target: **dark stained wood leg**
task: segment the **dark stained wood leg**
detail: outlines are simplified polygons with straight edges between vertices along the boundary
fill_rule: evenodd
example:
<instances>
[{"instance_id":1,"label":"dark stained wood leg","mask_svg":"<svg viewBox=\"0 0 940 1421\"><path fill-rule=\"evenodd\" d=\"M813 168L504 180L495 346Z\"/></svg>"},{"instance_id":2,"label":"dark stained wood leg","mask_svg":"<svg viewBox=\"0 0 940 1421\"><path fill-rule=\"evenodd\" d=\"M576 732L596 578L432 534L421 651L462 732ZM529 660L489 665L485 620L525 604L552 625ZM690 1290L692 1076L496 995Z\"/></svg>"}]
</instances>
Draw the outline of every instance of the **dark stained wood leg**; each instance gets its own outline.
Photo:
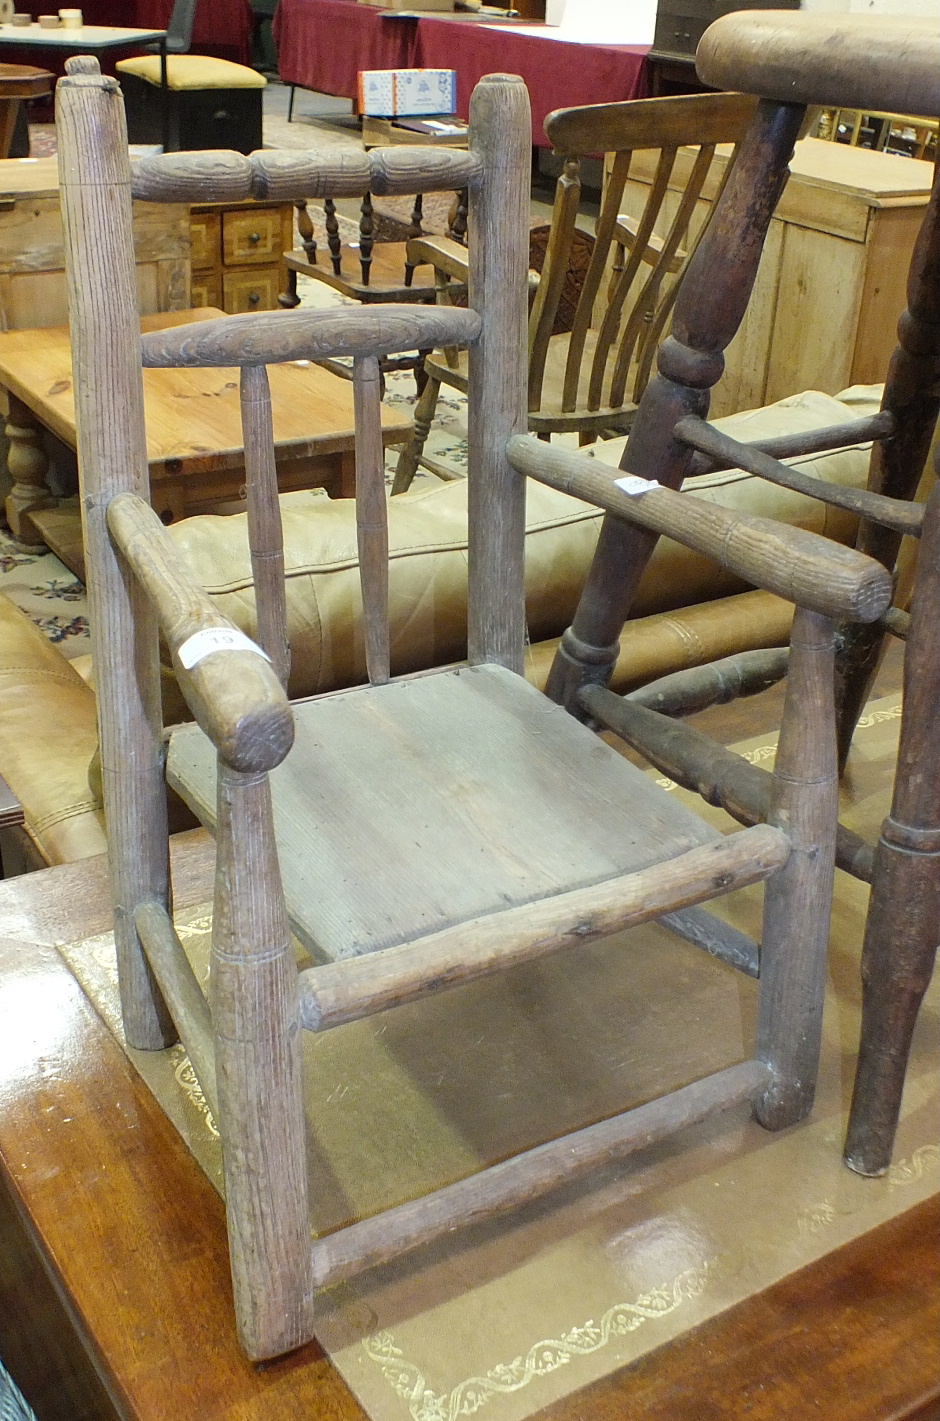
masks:
<instances>
[{"instance_id":1,"label":"dark stained wood leg","mask_svg":"<svg viewBox=\"0 0 940 1421\"><path fill-rule=\"evenodd\" d=\"M898 329L899 342L890 363L882 405L895 416L898 435L873 445L868 487L875 492L902 499L913 499L926 462L940 409L940 173L939 169L912 258L907 290L908 309L900 318ZM884 635L876 626L847 626L841 631L837 662L837 686L840 764L844 769L855 728L883 654ZM900 545L899 534L867 522L861 528L857 546L889 567L894 567Z\"/></svg>"},{"instance_id":2,"label":"dark stained wood leg","mask_svg":"<svg viewBox=\"0 0 940 1421\"><path fill-rule=\"evenodd\" d=\"M876 849L872 892L862 956L863 1008L860 1051L845 1151L846 1164L861 1174L880 1175L889 1168L900 1108L911 1037L924 992L929 984L940 936L940 757L936 750L936 718L940 697L940 644L936 622L940 593L940 486L936 486L927 504L905 661L903 718L893 802Z\"/></svg>"}]
</instances>

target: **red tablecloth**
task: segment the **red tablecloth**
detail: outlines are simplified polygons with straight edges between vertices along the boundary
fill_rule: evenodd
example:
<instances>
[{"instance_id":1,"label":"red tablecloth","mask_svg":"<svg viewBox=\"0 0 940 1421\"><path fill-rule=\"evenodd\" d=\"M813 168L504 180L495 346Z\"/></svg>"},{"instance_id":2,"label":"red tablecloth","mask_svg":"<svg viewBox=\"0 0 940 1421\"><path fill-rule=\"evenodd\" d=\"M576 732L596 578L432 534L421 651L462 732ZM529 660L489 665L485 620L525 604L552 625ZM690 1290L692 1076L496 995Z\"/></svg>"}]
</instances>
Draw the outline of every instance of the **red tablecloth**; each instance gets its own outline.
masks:
<instances>
[{"instance_id":1,"label":"red tablecloth","mask_svg":"<svg viewBox=\"0 0 940 1421\"><path fill-rule=\"evenodd\" d=\"M548 146L543 121L553 109L646 97L646 59L650 46L575 44L556 39L547 28L545 37L477 24L462 24L424 17L418 24L419 65L430 68L451 68L457 70L458 113L466 119L474 85L486 74L497 72L521 74L529 91L532 113L532 141L534 146Z\"/></svg>"},{"instance_id":2,"label":"red tablecloth","mask_svg":"<svg viewBox=\"0 0 940 1421\"><path fill-rule=\"evenodd\" d=\"M279 74L285 82L320 92L355 99L357 94L357 77L360 70L417 67L417 20L384 19L378 9L350 0L281 0L274 18L273 33L278 49Z\"/></svg>"},{"instance_id":3,"label":"red tablecloth","mask_svg":"<svg viewBox=\"0 0 940 1421\"><path fill-rule=\"evenodd\" d=\"M548 29L545 36L517 33L483 24L422 17L419 21L383 18L378 10L351 0L281 0L274 21L274 35L278 45L280 74L285 81L324 93L356 98L358 70L403 67L454 68L458 74L458 112L466 118L471 90L483 75L495 72L520 73L528 86L532 107L533 144L547 146L543 128L545 116L556 108L646 96L646 46L575 45L557 40Z\"/></svg>"}]
</instances>

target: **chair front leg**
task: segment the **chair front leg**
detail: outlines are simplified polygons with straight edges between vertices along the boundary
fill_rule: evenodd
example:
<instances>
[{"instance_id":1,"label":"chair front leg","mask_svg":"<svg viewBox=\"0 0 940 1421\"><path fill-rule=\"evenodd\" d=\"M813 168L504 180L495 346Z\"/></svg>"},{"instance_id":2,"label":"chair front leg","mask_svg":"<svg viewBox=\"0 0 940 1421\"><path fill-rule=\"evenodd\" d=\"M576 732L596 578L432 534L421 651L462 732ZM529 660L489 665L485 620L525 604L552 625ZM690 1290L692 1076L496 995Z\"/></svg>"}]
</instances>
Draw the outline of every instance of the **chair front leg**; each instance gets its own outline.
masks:
<instances>
[{"instance_id":1,"label":"chair front leg","mask_svg":"<svg viewBox=\"0 0 940 1421\"><path fill-rule=\"evenodd\" d=\"M838 801L834 690L834 625L829 618L798 608L794 619L785 705L777 752L769 822L787 833L793 847L788 861L766 882L761 956L757 1056L773 1070L773 1081L756 1105L756 1116L766 1128L779 1129L805 1119L813 1105L820 1050L834 872Z\"/></svg>"},{"instance_id":2,"label":"chair front leg","mask_svg":"<svg viewBox=\"0 0 940 1421\"><path fill-rule=\"evenodd\" d=\"M429 375L414 411L414 433L410 442L404 446L399 457L392 489L392 495L407 492L417 471L434 417L441 386L441 381Z\"/></svg>"},{"instance_id":3,"label":"chair front leg","mask_svg":"<svg viewBox=\"0 0 940 1421\"><path fill-rule=\"evenodd\" d=\"M312 1337L311 1251L297 971L280 880L267 775L235 772L219 760L218 774L217 864L210 982L230 1253L239 1335L246 1352L254 1361L274 1356L303 1344Z\"/></svg>"}]
</instances>

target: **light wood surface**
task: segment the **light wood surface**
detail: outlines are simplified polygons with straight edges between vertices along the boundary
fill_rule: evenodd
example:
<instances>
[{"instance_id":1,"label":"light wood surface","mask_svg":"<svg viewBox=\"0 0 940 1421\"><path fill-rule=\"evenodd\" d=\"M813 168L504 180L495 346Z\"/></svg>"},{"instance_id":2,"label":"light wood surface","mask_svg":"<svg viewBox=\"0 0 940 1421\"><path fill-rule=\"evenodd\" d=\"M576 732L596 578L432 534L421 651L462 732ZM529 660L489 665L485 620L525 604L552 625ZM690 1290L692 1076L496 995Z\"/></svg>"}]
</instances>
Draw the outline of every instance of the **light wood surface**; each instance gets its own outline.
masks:
<instances>
[{"instance_id":1,"label":"light wood surface","mask_svg":"<svg viewBox=\"0 0 940 1421\"><path fill-rule=\"evenodd\" d=\"M0 25L0 45L22 45L63 49L70 53L79 50L95 50L113 47L134 46L163 38L167 32L163 29L148 29L119 26L87 25L77 28L46 28L36 22L28 26Z\"/></svg>"},{"instance_id":2,"label":"light wood surface","mask_svg":"<svg viewBox=\"0 0 940 1421\"><path fill-rule=\"evenodd\" d=\"M147 451L154 508L175 519L223 500L240 498L245 477L237 370L148 370L144 372ZM353 492L354 405L351 384L315 365L288 363L270 367L273 425L281 489L323 484L333 494ZM22 413L31 412L37 424L51 430L71 448L76 446L75 409L68 327L44 330L0 332L0 384L17 398ZM203 321L223 315L221 311L205 308L144 318L144 330ZM382 439L385 444L401 443L410 435L411 423L406 415L382 405ZM32 497L24 499L21 517L49 498L41 476ZM27 428L22 444L31 437Z\"/></svg>"},{"instance_id":3,"label":"light wood surface","mask_svg":"<svg viewBox=\"0 0 940 1421\"><path fill-rule=\"evenodd\" d=\"M896 323L905 305L905 285L909 262L933 182L932 163L813 139L799 141L790 164L790 176L772 220L749 309L727 353L727 370L712 395L711 417L760 406L808 388L834 394L852 384L881 381L896 343ZM655 170L647 155L639 154L624 198L629 214L638 212ZM691 150L679 152L663 212L670 221L693 161ZM706 183L693 229L715 199L717 178ZM728 159L728 150L718 149L716 168L719 177Z\"/></svg>"}]
</instances>

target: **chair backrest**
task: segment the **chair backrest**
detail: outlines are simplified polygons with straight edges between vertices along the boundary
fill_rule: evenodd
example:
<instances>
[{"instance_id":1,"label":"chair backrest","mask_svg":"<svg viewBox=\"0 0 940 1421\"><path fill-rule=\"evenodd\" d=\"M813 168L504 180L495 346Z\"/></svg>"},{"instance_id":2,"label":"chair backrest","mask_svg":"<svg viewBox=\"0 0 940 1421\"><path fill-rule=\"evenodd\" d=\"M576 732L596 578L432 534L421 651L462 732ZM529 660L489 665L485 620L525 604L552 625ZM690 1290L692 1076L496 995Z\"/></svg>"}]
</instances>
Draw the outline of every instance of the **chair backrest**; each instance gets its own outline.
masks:
<instances>
[{"instance_id":1,"label":"chair backrest","mask_svg":"<svg viewBox=\"0 0 940 1421\"><path fill-rule=\"evenodd\" d=\"M175 0L167 28L167 37L166 46L168 54L180 54L187 53L191 46L194 23L198 0Z\"/></svg>"},{"instance_id":2,"label":"chair backrest","mask_svg":"<svg viewBox=\"0 0 940 1421\"><path fill-rule=\"evenodd\" d=\"M539 410L546 373L546 358L575 245L580 241L581 162L586 156L608 154L602 202L594 231L594 245L575 308L565 362L562 410L592 412L637 401L648 380L655 351L671 313L681 275L704 225L696 209L711 174L717 144L733 145L732 158L754 112L755 99L733 92L617 103L557 111L546 119L546 133L565 164L557 183L549 246L530 318L528 410ZM638 218L624 213L625 196L634 204L645 189L636 184L627 193L636 154L653 151L659 155ZM678 152L685 146L695 151L691 172L682 192L671 190ZM724 181L732 163L728 161L718 182Z\"/></svg>"}]
</instances>

